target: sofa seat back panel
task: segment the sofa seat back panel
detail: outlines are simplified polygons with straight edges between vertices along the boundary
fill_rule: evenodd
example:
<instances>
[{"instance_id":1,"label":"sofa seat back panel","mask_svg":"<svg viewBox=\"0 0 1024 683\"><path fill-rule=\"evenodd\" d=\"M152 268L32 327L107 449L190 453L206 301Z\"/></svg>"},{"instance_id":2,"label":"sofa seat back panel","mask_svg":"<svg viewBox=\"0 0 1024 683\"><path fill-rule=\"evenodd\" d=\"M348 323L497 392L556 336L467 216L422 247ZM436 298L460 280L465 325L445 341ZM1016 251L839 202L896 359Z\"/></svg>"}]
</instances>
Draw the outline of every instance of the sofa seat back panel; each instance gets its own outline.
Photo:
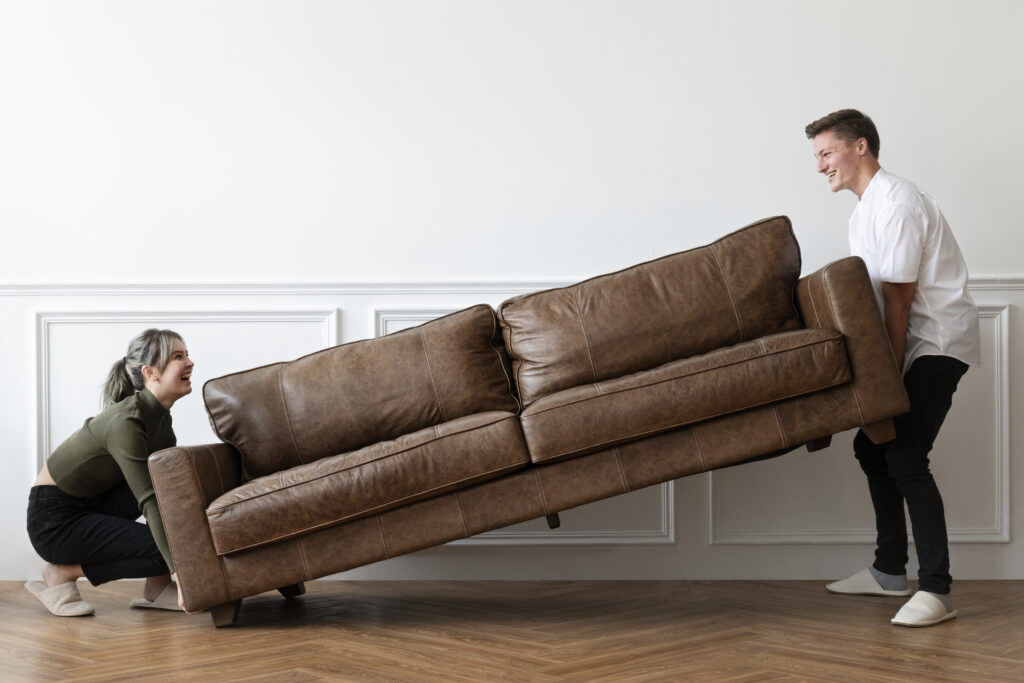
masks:
<instances>
[{"instance_id":1,"label":"sofa seat back panel","mask_svg":"<svg viewBox=\"0 0 1024 683\"><path fill-rule=\"evenodd\" d=\"M494 411L516 412L519 406L512 387L510 373L494 311L487 305L478 305L387 336L336 346L290 362L266 366L210 380L203 389L207 409L217 435L240 451L247 480L341 453L345 453L474 413Z\"/></svg>"},{"instance_id":2,"label":"sofa seat back panel","mask_svg":"<svg viewBox=\"0 0 1024 683\"><path fill-rule=\"evenodd\" d=\"M524 407L546 395L586 383L603 381L769 334L801 327L793 295L801 267L799 249L788 218L778 217L753 224L706 246L682 252L566 287L516 297L500 304L498 315L516 381Z\"/></svg>"},{"instance_id":3,"label":"sofa seat back panel","mask_svg":"<svg viewBox=\"0 0 1024 683\"><path fill-rule=\"evenodd\" d=\"M322 528L351 521L502 476L527 466L530 462L516 414L504 412L489 412L464 417L352 452L325 458L247 482L212 501L206 512L216 552L221 555L284 540Z\"/></svg>"},{"instance_id":4,"label":"sofa seat back panel","mask_svg":"<svg viewBox=\"0 0 1024 683\"><path fill-rule=\"evenodd\" d=\"M827 329L806 329L775 334L616 379L576 387L543 398L528 406L520 418L533 462L540 463L575 457L724 415L850 382L851 375L843 335Z\"/></svg>"}]
</instances>

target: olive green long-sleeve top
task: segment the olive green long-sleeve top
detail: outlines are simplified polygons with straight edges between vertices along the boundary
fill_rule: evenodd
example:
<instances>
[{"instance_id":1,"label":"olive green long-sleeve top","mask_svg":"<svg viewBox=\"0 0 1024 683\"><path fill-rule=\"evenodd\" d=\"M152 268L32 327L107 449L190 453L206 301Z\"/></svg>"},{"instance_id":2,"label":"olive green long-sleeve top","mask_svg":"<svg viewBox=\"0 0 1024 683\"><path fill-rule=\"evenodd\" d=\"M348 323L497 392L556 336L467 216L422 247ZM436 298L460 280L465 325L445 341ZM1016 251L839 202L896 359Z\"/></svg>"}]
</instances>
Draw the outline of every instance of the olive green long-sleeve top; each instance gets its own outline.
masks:
<instances>
[{"instance_id":1,"label":"olive green long-sleeve top","mask_svg":"<svg viewBox=\"0 0 1024 683\"><path fill-rule=\"evenodd\" d=\"M127 482L136 499L159 549L170 570L174 571L147 463L149 454L177 445L170 414L149 390L143 389L86 420L83 426L55 449L46 461L52 479L62 491L73 496L87 498L105 493L123 481Z\"/></svg>"}]
</instances>

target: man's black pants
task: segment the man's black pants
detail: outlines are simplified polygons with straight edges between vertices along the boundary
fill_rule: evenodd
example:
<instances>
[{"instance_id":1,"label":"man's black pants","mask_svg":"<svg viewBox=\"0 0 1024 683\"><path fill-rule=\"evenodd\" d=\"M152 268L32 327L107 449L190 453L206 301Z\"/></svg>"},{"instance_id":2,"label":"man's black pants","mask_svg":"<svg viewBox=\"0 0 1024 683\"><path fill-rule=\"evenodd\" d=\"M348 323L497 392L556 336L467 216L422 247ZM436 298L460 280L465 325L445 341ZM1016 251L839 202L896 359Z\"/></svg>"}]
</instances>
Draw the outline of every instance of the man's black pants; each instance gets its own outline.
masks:
<instances>
[{"instance_id":1,"label":"man's black pants","mask_svg":"<svg viewBox=\"0 0 1024 683\"><path fill-rule=\"evenodd\" d=\"M68 495L55 486L35 486L30 490L27 525L33 547L43 560L55 564L81 565L86 577L94 586L117 579L156 576L170 573L147 525L135 521L140 515L138 503L125 481L112 490L93 498L80 498Z\"/></svg>"},{"instance_id":2,"label":"man's black pants","mask_svg":"<svg viewBox=\"0 0 1024 683\"><path fill-rule=\"evenodd\" d=\"M876 518L877 544L874 568L887 574L903 575L906 570L908 541L903 501L909 512L919 563L919 589L938 594L949 594L951 582L946 525L942 499L929 468L929 452L951 405L952 396L968 366L957 359L943 356L926 356L916 359L903 379L910 399L911 412L895 418L896 440L875 446L861 430L854 439L854 451L867 478Z\"/></svg>"}]
</instances>

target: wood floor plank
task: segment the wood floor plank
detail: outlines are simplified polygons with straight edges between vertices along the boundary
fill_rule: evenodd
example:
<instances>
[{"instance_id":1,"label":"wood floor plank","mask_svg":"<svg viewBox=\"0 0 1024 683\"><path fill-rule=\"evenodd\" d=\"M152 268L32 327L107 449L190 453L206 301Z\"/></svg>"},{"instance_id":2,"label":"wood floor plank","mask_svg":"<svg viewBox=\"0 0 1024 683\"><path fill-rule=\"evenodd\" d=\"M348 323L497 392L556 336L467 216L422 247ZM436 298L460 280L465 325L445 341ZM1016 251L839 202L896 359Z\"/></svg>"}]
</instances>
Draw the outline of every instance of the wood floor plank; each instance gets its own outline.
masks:
<instances>
[{"instance_id":1,"label":"wood floor plank","mask_svg":"<svg viewBox=\"0 0 1024 683\"><path fill-rule=\"evenodd\" d=\"M119 582L96 588L80 582L82 596L96 606L95 617L53 618L19 582L0 582L0 681L128 681L151 680L289 681L734 681L1024 681L1024 581L958 581L954 591L960 618L929 629L904 629L888 623L901 599L828 595L821 582L670 581L486 582L311 582L304 596L288 601L274 592L246 600L235 627L214 630L208 616L127 608L142 586L137 582Z\"/></svg>"}]
</instances>

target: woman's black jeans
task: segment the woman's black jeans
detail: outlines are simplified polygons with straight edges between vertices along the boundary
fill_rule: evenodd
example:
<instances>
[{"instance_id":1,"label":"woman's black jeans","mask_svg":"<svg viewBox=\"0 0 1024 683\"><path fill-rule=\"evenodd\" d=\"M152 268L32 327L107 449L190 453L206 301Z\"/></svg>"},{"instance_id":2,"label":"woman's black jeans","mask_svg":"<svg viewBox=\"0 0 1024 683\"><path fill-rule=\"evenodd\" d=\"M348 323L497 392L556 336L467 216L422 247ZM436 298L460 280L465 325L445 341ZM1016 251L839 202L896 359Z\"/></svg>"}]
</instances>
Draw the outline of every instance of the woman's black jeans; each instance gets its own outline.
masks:
<instances>
[{"instance_id":1,"label":"woman's black jeans","mask_svg":"<svg viewBox=\"0 0 1024 683\"><path fill-rule=\"evenodd\" d=\"M902 575L906 570L908 541L903 501L909 512L919 564L919 589L938 594L949 594L951 582L946 525L942 499L929 468L929 452L951 405L952 396L968 366L955 358L940 356L925 356L916 359L903 379L910 399L911 412L895 418L896 439L883 444L873 444L861 430L854 439L854 451L867 478L876 518L877 540L874 568L887 574Z\"/></svg>"},{"instance_id":2,"label":"woman's black jeans","mask_svg":"<svg viewBox=\"0 0 1024 683\"><path fill-rule=\"evenodd\" d=\"M116 579L168 575L169 570L146 524L134 521L140 516L138 503L125 481L111 490L94 498L80 498L68 495L55 486L35 486L30 490L27 521L28 534L33 546L42 559L53 564L80 564L87 579L95 586Z\"/></svg>"}]
</instances>

